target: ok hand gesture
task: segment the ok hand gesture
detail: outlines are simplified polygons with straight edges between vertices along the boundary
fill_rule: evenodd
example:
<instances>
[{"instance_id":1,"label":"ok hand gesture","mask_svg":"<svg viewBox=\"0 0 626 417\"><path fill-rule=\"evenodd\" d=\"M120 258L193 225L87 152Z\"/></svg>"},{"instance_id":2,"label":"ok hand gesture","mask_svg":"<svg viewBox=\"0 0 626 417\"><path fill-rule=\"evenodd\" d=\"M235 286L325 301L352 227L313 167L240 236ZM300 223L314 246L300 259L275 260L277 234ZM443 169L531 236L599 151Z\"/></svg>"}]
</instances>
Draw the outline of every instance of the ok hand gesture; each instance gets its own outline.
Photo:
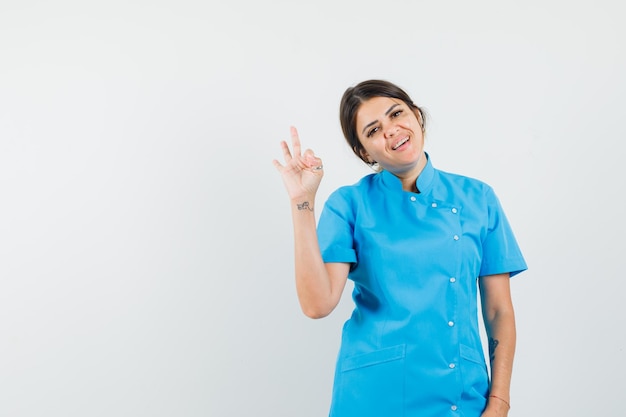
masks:
<instances>
[{"instance_id":1,"label":"ok hand gesture","mask_svg":"<svg viewBox=\"0 0 626 417\"><path fill-rule=\"evenodd\" d=\"M293 153L291 152L287 143L283 140L281 143L285 165L282 165L278 160L273 160L273 164L280 173L290 199L293 200L313 200L323 176L323 168L321 159L315 156L312 150L308 149L302 154L299 137L295 127L291 127L291 134Z\"/></svg>"}]
</instances>

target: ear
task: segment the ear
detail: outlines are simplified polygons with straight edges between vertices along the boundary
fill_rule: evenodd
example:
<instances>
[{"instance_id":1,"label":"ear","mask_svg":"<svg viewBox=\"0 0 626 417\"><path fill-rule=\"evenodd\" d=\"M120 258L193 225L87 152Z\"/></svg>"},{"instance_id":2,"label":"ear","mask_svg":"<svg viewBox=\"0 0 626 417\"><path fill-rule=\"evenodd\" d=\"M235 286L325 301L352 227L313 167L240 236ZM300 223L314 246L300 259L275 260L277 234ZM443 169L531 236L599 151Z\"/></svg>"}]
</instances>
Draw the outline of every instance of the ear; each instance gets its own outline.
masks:
<instances>
[{"instance_id":1,"label":"ear","mask_svg":"<svg viewBox=\"0 0 626 417\"><path fill-rule=\"evenodd\" d=\"M358 153L362 160L370 165L376 163L376 161L373 161L370 157L368 153L363 148L359 149L358 149L355 147L354 149L355 153Z\"/></svg>"},{"instance_id":2,"label":"ear","mask_svg":"<svg viewBox=\"0 0 626 417\"><path fill-rule=\"evenodd\" d=\"M422 114L421 110L418 108L413 108L413 111L416 117L421 128L422 132L425 132L423 115Z\"/></svg>"}]
</instances>

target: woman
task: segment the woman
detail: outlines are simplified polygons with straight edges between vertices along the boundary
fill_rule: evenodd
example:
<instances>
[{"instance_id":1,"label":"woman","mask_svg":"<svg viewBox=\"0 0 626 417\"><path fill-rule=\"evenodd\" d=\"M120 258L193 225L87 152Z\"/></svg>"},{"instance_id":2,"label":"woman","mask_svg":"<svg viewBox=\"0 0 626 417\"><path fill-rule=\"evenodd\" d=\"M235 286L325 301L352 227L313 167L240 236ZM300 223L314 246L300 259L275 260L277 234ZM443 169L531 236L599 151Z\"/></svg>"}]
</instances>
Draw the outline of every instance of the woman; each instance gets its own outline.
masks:
<instances>
[{"instance_id":1,"label":"woman","mask_svg":"<svg viewBox=\"0 0 626 417\"><path fill-rule=\"evenodd\" d=\"M302 152L296 128L291 128L292 150L283 142L284 165L275 160L274 164L281 175L291 201L295 243L296 288L302 310L309 317L320 318L329 314L338 303L348 278L354 281L354 312L344 326L337 363L330 416L389 417L402 416L439 417L443 416L486 417L507 416L509 408L509 392L516 336L509 278L528 268L493 189L481 181L437 170L424 150L425 120L423 112L400 87L382 80L368 80L347 89L341 101L340 120L345 138L356 155L377 170L353 185L340 188L329 196L316 226L314 211L316 192L323 175L322 161L310 150ZM478 290L489 343L491 378L488 374L479 334L477 302Z\"/></svg>"}]
</instances>

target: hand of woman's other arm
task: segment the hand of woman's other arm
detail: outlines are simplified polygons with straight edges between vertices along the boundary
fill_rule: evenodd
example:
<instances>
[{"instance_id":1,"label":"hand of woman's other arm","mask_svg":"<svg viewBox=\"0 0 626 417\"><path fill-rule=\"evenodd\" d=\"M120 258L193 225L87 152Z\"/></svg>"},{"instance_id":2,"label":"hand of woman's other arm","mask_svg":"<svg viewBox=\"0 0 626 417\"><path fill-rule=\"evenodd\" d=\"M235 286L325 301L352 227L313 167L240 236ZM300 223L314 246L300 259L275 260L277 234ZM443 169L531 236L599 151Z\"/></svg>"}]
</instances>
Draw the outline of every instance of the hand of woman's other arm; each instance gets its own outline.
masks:
<instances>
[{"instance_id":1,"label":"hand of woman's other arm","mask_svg":"<svg viewBox=\"0 0 626 417\"><path fill-rule=\"evenodd\" d=\"M508 415L510 400L510 384L512 372L516 340L515 319L510 290L510 278L508 273L481 277L480 282L483 317L488 338L491 374L490 390L487 407L481 417L504 417Z\"/></svg>"},{"instance_id":2,"label":"hand of woman's other arm","mask_svg":"<svg viewBox=\"0 0 626 417\"><path fill-rule=\"evenodd\" d=\"M507 417L508 415L509 408L507 404L503 402L500 404L498 404L498 400L492 397L490 397L486 408L481 415L481 417Z\"/></svg>"},{"instance_id":3,"label":"hand of woman's other arm","mask_svg":"<svg viewBox=\"0 0 626 417\"><path fill-rule=\"evenodd\" d=\"M291 200L297 203L302 204L306 199L311 205L323 176L323 168L321 159L315 156L312 150L307 150L302 154L298 133L295 127L291 127L291 136L293 152L291 152L288 145L284 140L281 143L285 165L282 165L278 160L274 160L273 164L281 175L284 184Z\"/></svg>"}]
</instances>

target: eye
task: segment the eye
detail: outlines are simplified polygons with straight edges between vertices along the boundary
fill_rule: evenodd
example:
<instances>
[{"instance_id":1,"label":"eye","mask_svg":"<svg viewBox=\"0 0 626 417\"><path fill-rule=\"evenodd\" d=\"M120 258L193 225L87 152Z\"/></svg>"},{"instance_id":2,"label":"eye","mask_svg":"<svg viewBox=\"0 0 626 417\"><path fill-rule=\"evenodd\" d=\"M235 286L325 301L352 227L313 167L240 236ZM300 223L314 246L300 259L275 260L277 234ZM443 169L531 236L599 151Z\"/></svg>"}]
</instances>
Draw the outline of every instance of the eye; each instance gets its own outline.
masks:
<instances>
[{"instance_id":1,"label":"eye","mask_svg":"<svg viewBox=\"0 0 626 417\"><path fill-rule=\"evenodd\" d=\"M368 138L375 134L379 129L379 127L374 127L367 132L366 137L368 137Z\"/></svg>"},{"instance_id":2,"label":"eye","mask_svg":"<svg viewBox=\"0 0 626 417\"><path fill-rule=\"evenodd\" d=\"M403 111L404 110L398 110L394 112L393 112L390 117L393 118L395 118L399 116Z\"/></svg>"}]
</instances>

